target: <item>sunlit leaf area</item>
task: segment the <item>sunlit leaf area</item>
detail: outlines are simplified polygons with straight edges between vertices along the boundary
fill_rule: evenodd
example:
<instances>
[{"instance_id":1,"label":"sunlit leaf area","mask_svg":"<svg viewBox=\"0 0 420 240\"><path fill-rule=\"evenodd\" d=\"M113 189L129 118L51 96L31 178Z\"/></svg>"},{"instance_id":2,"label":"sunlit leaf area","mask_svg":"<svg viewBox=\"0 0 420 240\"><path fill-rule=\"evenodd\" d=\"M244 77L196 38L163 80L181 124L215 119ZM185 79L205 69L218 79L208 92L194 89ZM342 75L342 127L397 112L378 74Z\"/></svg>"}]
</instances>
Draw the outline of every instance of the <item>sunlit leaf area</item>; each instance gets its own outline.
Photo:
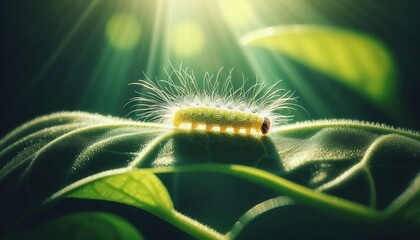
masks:
<instances>
[{"instance_id":1,"label":"sunlit leaf area","mask_svg":"<svg viewBox=\"0 0 420 240\"><path fill-rule=\"evenodd\" d=\"M420 113L419 74L420 38L419 3L415 1L309 0L218 0L210 1L188 0L115 0L29 1L18 0L0 2L0 56L0 239L385 239L420 239ZM275 122L267 135L262 134L267 124L264 117L260 132L249 129L226 131L201 128L192 131L194 124L180 129L155 120L172 111L160 111L160 101L143 99L157 85L164 99L177 100L171 94L185 94L193 97L183 99L188 105L206 97L208 105L217 106L226 102L238 104L250 111L264 111L264 100L271 101L277 96L290 97L286 110L289 121ZM171 79L181 72L187 74L187 90ZM236 98L238 92L255 100L256 104L248 106ZM141 118L142 108L149 109L148 118ZM223 107L230 114L231 105Z\"/></svg>"}]
</instances>

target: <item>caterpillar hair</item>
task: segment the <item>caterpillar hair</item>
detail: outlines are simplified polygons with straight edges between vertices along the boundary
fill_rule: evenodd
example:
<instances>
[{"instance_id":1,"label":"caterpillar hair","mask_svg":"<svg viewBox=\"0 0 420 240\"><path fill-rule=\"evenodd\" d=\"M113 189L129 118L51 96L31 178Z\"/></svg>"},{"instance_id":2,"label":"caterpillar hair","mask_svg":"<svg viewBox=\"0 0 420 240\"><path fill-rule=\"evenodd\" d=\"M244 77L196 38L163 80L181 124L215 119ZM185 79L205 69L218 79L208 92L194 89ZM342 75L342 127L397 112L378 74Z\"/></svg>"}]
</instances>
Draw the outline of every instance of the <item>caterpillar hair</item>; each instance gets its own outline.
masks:
<instances>
[{"instance_id":1,"label":"caterpillar hair","mask_svg":"<svg viewBox=\"0 0 420 240\"><path fill-rule=\"evenodd\" d=\"M192 70L190 72L188 68L173 68L171 72L164 71L169 79L153 81L147 77L132 84L140 86L142 91L135 91L138 95L130 100L132 111L128 114L135 114L138 120L164 123L176 128L186 124L192 130L203 127L208 131L214 130L218 128L220 132L232 131L237 134L242 131L248 134L256 131L266 135L272 126L284 124L292 118L291 112L297 104L292 91L278 88L278 82L268 87L264 82L257 83L246 89L244 77L240 87L235 89L232 78L232 68L225 79L219 80L222 68L215 77L207 72L203 77L201 87Z\"/></svg>"}]
</instances>

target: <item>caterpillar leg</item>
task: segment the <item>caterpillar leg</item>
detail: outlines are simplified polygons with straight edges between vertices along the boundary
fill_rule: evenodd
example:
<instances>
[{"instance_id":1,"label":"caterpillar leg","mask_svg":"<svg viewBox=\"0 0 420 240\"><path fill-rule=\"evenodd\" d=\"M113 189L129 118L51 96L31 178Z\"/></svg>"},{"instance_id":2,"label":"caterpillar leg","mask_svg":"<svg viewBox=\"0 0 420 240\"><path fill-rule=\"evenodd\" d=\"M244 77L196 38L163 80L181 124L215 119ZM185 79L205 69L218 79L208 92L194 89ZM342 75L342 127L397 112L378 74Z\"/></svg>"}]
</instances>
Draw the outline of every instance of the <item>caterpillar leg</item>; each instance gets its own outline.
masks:
<instances>
[{"instance_id":1,"label":"caterpillar leg","mask_svg":"<svg viewBox=\"0 0 420 240\"><path fill-rule=\"evenodd\" d=\"M226 126L220 126L220 132L225 133L227 128Z\"/></svg>"},{"instance_id":2,"label":"caterpillar leg","mask_svg":"<svg viewBox=\"0 0 420 240\"><path fill-rule=\"evenodd\" d=\"M198 123L192 123L191 125L191 129L194 130L196 130L197 126L198 128Z\"/></svg>"},{"instance_id":3,"label":"caterpillar leg","mask_svg":"<svg viewBox=\"0 0 420 240\"><path fill-rule=\"evenodd\" d=\"M211 131L213 127L213 125L207 124L206 127L206 131Z\"/></svg>"},{"instance_id":4,"label":"caterpillar leg","mask_svg":"<svg viewBox=\"0 0 420 240\"><path fill-rule=\"evenodd\" d=\"M177 121L173 121L173 125L175 128L179 128L181 123L182 122Z\"/></svg>"},{"instance_id":5,"label":"caterpillar leg","mask_svg":"<svg viewBox=\"0 0 420 240\"><path fill-rule=\"evenodd\" d=\"M241 129L237 127L235 128L234 129L234 134L239 134L240 130Z\"/></svg>"},{"instance_id":6,"label":"caterpillar leg","mask_svg":"<svg viewBox=\"0 0 420 240\"><path fill-rule=\"evenodd\" d=\"M259 133L257 132L260 132L260 129L258 128L253 128L255 131L255 132Z\"/></svg>"},{"instance_id":7,"label":"caterpillar leg","mask_svg":"<svg viewBox=\"0 0 420 240\"><path fill-rule=\"evenodd\" d=\"M251 134L251 128L245 128L246 134L249 135Z\"/></svg>"}]
</instances>

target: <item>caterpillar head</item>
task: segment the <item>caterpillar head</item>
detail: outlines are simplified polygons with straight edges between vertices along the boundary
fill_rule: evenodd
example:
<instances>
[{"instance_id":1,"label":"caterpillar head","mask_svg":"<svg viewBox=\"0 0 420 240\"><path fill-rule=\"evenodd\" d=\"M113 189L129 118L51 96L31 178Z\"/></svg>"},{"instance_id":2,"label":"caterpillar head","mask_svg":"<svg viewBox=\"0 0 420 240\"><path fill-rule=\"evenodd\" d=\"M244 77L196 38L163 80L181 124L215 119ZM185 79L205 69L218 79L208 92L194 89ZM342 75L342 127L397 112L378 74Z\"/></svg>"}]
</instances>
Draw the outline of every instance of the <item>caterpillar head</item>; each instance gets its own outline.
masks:
<instances>
[{"instance_id":1,"label":"caterpillar head","mask_svg":"<svg viewBox=\"0 0 420 240\"><path fill-rule=\"evenodd\" d=\"M268 117L264 117L264 121L262 125L261 126L261 132L263 135L267 134L271 126L271 122L269 118Z\"/></svg>"}]
</instances>

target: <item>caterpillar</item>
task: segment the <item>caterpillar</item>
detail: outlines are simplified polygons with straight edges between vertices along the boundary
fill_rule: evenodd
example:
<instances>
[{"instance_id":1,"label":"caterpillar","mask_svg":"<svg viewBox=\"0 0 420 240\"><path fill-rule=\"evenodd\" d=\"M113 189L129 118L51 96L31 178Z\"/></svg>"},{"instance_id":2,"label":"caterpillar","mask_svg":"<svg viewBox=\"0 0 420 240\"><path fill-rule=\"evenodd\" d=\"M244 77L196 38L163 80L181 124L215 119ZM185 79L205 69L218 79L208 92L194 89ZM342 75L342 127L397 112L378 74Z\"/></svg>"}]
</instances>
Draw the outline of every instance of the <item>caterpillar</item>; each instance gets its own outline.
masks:
<instances>
[{"instance_id":1,"label":"caterpillar","mask_svg":"<svg viewBox=\"0 0 420 240\"><path fill-rule=\"evenodd\" d=\"M296 98L290 90L278 89L278 82L270 86L257 82L249 88L244 87L246 82L243 76L241 87L235 89L233 84L232 75L233 68L222 82L220 78L221 68L215 77L209 73L204 74L201 87L193 72L181 66L178 70L173 67L171 72L165 71L168 79L153 81L147 77L143 80L139 80L133 84L141 87L143 91L136 91L138 96L131 98L128 104L132 103L132 110L129 114L135 113L138 120L159 122L169 124L176 128L187 125L193 130L203 127L208 131L217 130L223 133L230 130L237 134L243 132L248 135L254 132L266 135L273 125L285 123L293 117L290 113L294 109Z\"/></svg>"}]
</instances>

